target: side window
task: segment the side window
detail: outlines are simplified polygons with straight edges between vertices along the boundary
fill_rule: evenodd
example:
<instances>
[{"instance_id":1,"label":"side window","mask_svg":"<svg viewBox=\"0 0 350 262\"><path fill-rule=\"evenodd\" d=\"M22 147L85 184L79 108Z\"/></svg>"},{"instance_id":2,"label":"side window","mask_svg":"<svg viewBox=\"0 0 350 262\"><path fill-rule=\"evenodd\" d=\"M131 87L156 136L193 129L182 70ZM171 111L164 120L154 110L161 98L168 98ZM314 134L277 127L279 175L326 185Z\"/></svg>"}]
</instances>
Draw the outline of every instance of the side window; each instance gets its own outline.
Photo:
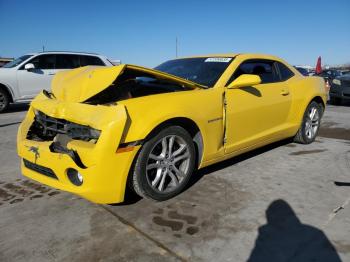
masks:
<instances>
[{"instance_id":1,"label":"side window","mask_svg":"<svg viewBox=\"0 0 350 262\"><path fill-rule=\"evenodd\" d=\"M55 69L55 61L56 59L55 55L51 55L52 54L48 55L40 55L34 58L27 63L33 63L36 69Z\"/></svg>"},{"instance_id":2,"label":"side window","mask_svg":"<svg viewBox=\"0 0 350 262\"><path fill-rule=\"evenodd\" d=\"M259 75L262 81L261 84L279 82L279 77L276 71L276 69L274 65L275 61L274 61L258 59L256 60L248 60L244 62L239 66L231 77L227 84L231 83L234 80L238 77L243 74L252 74Z\"/></svg>"},{"instance_id":3,"label":"side window","mask_svg":"<svg viewBox=\"0 0 350 262\"><path fill-rule=\"evenodd\" d=\"M80 56L80 65L83 66L94 65L103 66L105 65L101 59L97 57L93 56Z\"/></svg>"},{"instance_id":4,"label":"side window","mask_svg":"<svg viewBox=\"0 0 350 262\"><path fill-rule=\"evenodd\" d=\"M277 65L279 69L280 77L281 81L285 81L294 76L294 73L285 65L279 62L276 62L276 66Z\"/></svg>"},{"instance_id":5,"label":"side window","mask_svg":"<svg viewBox=\"0 0 350 262\"><path fill-rule=\"evenodd\" d=\"M56 69L71 69L75 68L80 67L79 56L77 55L59 54L57 55L56 56Z\"/></svg>"}]
</instances>

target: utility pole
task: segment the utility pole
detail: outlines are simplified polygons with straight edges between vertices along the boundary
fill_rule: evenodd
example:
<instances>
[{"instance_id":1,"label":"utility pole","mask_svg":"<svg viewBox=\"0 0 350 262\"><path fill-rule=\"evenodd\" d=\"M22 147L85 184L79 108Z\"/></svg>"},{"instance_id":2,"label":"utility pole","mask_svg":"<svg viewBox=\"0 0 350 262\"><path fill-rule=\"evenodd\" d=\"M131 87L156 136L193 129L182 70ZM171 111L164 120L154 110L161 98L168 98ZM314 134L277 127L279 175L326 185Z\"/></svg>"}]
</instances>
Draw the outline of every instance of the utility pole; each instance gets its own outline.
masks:
<instances>
[{"instance_id":1,"label":"utility pole","mask_svg":"<svg viewBox=\"0 0 350 262\"><path fill-rule=\"evenodd\" d=\"M176 36L176 59L178 56L178 39Z\"/></svg>"},{"instance_id":2,"label":"utility pole","mask_svg":"<svg viewBox=\"0 0 350 262\"><path fill-rule=\"evenodd\" d=\"M42 52L45 52L45 46L43 44L42 48Z\"/></svg>"}]
</instances>

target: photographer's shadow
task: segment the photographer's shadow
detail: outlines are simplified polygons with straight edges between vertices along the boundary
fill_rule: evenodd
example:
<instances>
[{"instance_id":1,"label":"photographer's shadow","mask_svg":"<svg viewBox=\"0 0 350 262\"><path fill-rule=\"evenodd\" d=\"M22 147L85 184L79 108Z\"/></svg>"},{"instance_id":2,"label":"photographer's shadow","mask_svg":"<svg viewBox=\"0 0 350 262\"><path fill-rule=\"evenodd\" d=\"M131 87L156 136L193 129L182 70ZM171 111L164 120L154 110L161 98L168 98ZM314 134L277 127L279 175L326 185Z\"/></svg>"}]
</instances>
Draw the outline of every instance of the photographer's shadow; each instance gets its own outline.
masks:
<instances>
[{"instance_id":1,"label":"photographer's shadow","mask_svg":"<svg viewBox=\"0 0 350 262\"><path fill-rule=\"evenodd\" d=\"M248 260L250 262L263 261L261 262L270 261L278 262L287 261L329 261L336 262L341 260L334 247L326 236L323 231L309 225L302 224L292 209L286 201L282 200L277 200L272 202L266 211L267 223L259 228L259 234L256 240L254 248Z\"/></svg>"}]
</instances>

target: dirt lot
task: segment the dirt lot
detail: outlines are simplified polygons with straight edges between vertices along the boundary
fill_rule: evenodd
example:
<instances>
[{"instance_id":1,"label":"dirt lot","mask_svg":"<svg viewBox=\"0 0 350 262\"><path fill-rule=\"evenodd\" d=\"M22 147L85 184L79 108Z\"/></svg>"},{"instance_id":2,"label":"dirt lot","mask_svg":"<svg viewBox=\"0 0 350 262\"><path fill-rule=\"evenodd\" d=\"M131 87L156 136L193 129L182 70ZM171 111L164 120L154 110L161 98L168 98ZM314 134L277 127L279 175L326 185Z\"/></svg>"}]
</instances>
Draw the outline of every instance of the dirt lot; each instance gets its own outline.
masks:
<instances>
[{"instance_id":1,"label":"dirt lot","mask_svg":"<svg viewBox=\"0 0 350 262\"><path fill-rule=\"evenodd\" d=\"M18 125L25 113L26 106L16 106L8 113L0 114L0 261L188 261L312 261L350 261L350 105L327 107L320 134L315 143L305 146L284 141L207 168L198 172L189 189L174 199L159 203L130 197L125 204L110 206L96 205L78 197L40 185L21 176L15 141Z\"/></svg>"}]
</instances>

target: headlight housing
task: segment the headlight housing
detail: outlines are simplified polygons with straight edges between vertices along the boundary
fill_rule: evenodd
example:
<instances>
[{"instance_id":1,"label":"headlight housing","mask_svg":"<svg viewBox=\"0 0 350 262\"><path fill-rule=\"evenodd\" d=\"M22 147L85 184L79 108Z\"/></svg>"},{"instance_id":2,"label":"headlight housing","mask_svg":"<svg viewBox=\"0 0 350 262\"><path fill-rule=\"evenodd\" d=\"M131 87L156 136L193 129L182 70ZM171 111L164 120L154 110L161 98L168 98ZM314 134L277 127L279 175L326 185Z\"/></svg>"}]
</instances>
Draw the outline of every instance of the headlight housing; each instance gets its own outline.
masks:
<instances>
[{"instance_id":1,"label":"headlight housing","mask_svg":"<svg viewBox=\"0 0 350 262\"><path fill-rule=\"evenodd\" d=\"M333 79L332 83L333 81L333 84L337 85L341 85L341 81L338 79Z\"/></svg>"},{"instance_id":2,"label":"headlight housing","mask_svg":"<svg viewBox=\"0 0 350 262\"><path fill-rule=\"evenodd\" d=\"M67 120L51 117L38 110L34 110L35 116L32 126L31 126L27 135L27 139L34 140L38 140L38 139L46 141L51 140L58 134L63 134L73 139L91 142L96 143L100 136L101 131L93 128L92 127L74 123Z\"/></svg>"}]
</instances>

